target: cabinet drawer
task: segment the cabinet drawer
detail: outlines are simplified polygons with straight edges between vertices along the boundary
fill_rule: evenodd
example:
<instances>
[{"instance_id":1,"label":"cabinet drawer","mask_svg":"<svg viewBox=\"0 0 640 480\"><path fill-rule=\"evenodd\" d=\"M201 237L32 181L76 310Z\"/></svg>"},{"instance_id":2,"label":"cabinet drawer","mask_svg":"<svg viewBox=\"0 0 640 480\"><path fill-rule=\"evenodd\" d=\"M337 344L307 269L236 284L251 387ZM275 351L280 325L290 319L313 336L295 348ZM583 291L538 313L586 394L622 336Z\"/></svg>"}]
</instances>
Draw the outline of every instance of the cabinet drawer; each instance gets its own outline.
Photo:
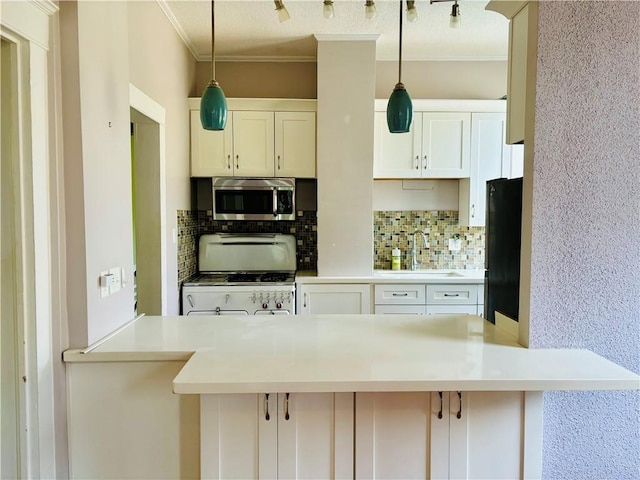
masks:
<instances>
[{"instance_id":1,"label":"cabinet drawer","mask_svg":"<svg viewBox=\"0 0 640 480\"><path fill-rule=\"evenodd\" d=\"M374 310L374 314L404 314L425 315L425 305L375 305Z\"/></svg>"},{"instance_id":2,"label":"cabinet drawer","mask_svg":"<svg viewBox=\"0 0 640 480\"><path fill-rule=\"evenodd\" d=\"M440 305L473 304L477 304L478 294L478 290L477 285L443 285L431 284L426 287L427 304Z\"/></svg>"},{"instance_id":3,"label":"cabinet drawer","mask_svg":"<svg viewBox=\"0 0 640 480\"><path fill-rule=\"evenodd\" d=\"M455 315L464 314L477 315L477 305L426 305L426 315L441 314L451 314Z\"/></svg>"},{"instance_id":4,"label":"cabinet drawer","mask_svg":"<svg viewBox=\"0 0 640 480\"><path fill-rule=\"evenodd\" d=\"M376 305L381 304L406 304L410 305L415 304L425 304L425 286L418 284L380 284L375 285L374 302Z\"/></svg>"}]
</instances>

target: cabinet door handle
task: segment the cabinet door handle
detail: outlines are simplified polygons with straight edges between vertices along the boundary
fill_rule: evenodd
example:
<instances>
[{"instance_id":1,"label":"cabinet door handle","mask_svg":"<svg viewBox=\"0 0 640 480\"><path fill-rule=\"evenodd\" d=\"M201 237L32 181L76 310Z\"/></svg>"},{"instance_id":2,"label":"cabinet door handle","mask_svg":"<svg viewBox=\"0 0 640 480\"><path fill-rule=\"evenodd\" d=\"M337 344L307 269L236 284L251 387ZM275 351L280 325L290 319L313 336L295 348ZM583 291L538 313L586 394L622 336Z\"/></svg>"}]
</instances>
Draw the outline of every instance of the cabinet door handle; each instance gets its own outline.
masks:
<instances>
[{"instance_id":1,"label":"cabinet door handle","mask_svg":"<svg viewBox=\"0 0 640 480\"><path fill-rule=\"evenodd\" d=\"M472 210L471 217L474 218L475 218L475 204L472 204L472 208L471 212Z\"/></svg>"},{"instance_id":2,"label":"cabinet door handle","mask_svg":"<svg viewBox=\"0 0 640 480\"><path fill-rule=\"evenodd\" d=\"M457 393L459 401L459 408L457 413L456 416L457 419L460 419L462 415L462 395L461 391L457 391Z\"/></svg>"},{"instance_id":3,"label":"cabinet door handle","mask_svg":"<svg viewBox=\"0 0 640 480\"><path fill-rule=\"evenodd\" d=\"M427 167L427 158L428 158L426 154L424 157L423 167L426 171Z\"/></svg>"},{"instance_id":4,"label":"cabinet door handle","mask_svg":"<svg viewBox=\"0 0 640 480\"><path fill-rule=\"evenodd\" d=\"M232 155L228 154L227 159L228 169L231 169L231 156Z\"/></svg>"},{"instance_id":5,"label":"cabinet door handle","mask_svg":"<svg viewBox=\"0 0 640 480\"><path fill-rule=\"evenodd\" d=\"M284 402L285 420L287 420L287 422L290 418L289 411L289 393L286 393L285 396Z\"/></svg>"},{"instance_id":6,"label":"cabinet door handle","mask_svg":"<svg viewBox=\"0 0 640 480\"><path fill-rule=\"evenodd\" d=\"M307 306L307 295L306 291L303 295L303 307L306 308Z\"/></svg>"},{"instance_id":7,"label":"cabinet door handle","mask_svg":"<svg viewBox=\"0 0 640 480\"><path fill-rule=\"evenodd\" d=\"M269 395L267 392L264 397L263 407L265 412L265 420L268 421L270 420L269 405Z\"/></svg>"},{"instance_id":8,"label":"cabinet door handle","mask_svg":"<svg viewBox=\"0 0 640 480\"><path fill-rule=\"evenodd\" d=\"M444 297L458 297L461 295L457 293L455 294L444 293Z\"/></svg>"},{"instance_id":9,"label":"cabinet door handle","mask_svg":"<svg viewBox=\"0 0 640 480\"><path fill-rule=\"evenodd\" d=\"M416 155L416 169L419 169L419 157L420 156Z\"/></svg>"},{"instance_id":10,"label":"cabinet door handle","mask_svg":"<svg viewBox=\"0 0 640 480\"><path fill-rule=\"evenodd\" d=\"M437 417L438 419L442 419L443 415L443 392L441 391L438 392L440 402L439 413L438 411Z\"/></svg>"},{"instance_id":11,"label":"cabinet door handle","mask_svg":"<svg viewBox=\"0 0 640 480\"><path fill-rule=\"evenodd\" d=\"M277 168L278 170L281 169L280 162L280 155L278 155L277 158Z\"/></svg>"},{"instance_id":12,"label":"cabinet door handle","mask_svg":"<svg viewBox=\"0 0 640 480\"><path fill-rule=\"evenodd\" d=\"M240 155L236 154L236 169L239 169L239 156Z\"/></svg>"},{"instance_id":13,"label":"cabinet door handle","mask_svg":"<svg viewBox=\"0 0 640 480\"><path fill-rule=\"evenodd\" d=\"M408 296L408 293L394 293L396 292L392 293L392 296L397 297L404 297Z\"/></svg>"}]
</instances>

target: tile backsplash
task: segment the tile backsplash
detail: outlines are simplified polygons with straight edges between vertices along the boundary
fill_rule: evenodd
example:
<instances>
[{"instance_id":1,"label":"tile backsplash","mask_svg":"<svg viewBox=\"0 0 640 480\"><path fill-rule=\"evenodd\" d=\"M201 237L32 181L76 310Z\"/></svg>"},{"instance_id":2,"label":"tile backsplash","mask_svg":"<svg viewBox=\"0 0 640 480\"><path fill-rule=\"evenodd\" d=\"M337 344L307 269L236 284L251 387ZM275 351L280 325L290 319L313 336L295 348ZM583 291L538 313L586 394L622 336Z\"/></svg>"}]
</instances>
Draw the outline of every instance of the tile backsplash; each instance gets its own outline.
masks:
<instances>
[{"instance_id":1,"label":"tile backsplash","mask_svg":"<svg viewBox=\"0 0 640 480\"><path fill-rule=\"evenodd\" d=\"M458 211L374 211L373 218L374 252L374 269L390 269L392 249L397 247L401 250L402 268L409 270L411 263L412 233L417 230L423 231L427 238L428 248L424 249L421 238L417 238L418 261L422 260L423 264L420 268L441 269L469 269L484 268L485 234L485 227L463 227L458 225ZM448 241L457 236L461 239L461 251L449 251Z\"/></svg>"},{"instance_id":2,"label":"tile backsplash","mask_svg":"<svg viewBox=\"0 0 640 480\"><path fill-rule=\"evenodd\" d=\"M458 225L458 211L374 211L373 218L374 252L373 264L374 269L391 269L391 253L393 248L397 247L401 250L403 270L410 268L411 258L412 233L417 230L424 230L428 243L428 249L424 248L420 238L418 242L418 259L424 261L421 268L444 269L467 269L484 268L485 227L462 227ZM180 288L184 281L197 273L197 251L198 239L201 234L226 232L243 233L293 233L297 240L297 270L317 270L317 219L316 212L302 212L295 221L266 222L252 221L214 221L208 211L197 211L179 210L177 214L178 234L178 279ZM449 251L448 240L458 234L461 241L461 251Z\"/></svg>"}]
</instances>

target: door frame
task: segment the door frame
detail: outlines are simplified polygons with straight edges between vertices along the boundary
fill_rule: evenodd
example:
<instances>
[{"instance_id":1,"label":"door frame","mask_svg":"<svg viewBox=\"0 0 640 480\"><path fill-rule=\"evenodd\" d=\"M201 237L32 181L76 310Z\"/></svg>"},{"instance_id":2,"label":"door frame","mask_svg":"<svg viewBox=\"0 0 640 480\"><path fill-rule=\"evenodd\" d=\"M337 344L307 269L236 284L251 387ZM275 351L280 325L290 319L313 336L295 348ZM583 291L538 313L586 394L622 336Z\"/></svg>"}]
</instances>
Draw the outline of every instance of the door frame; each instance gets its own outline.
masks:
<instances>
[{"instance_id":1,"label":"door frame","mask_svg":"<svg viewBox=\"0 0 640 480\"><path fill-rule=\"evenodd\" d=\"M167 255L166 187L166 160L165 121L166 113L165 109L133 84L129 84L130 108L135 111L131 115L134 123L134 130L139 127L144 127L149 138L158 143L147 148L137 148L138 143L134 135L136 163L145 164L153 166L153 174L149 177L159 184L153 186L152 215L145 215L145 221L151 222L150 229L154 231L153 236L149 241L153 247L145 250L155 267L152 275L157 278L147 287L139 284L138 288L150 288L153 299L152 310L144 313L158 315L166 315L168 300L168 283L166 263ZM140 122L145 116L145 124Z\"/></svg>"},{"instance_id":2,"label":"door frame","mask_svg":"<svg viewBox=\"0 0 640 480\"><path fill-rule=\"evenodd\" d=\"M58 10L57 5L47 0L25 2L0 2L0 36L14 46L16 84L14 90L16 105L13 116L15 120L15 147L12 153L13 185L14 192L13 207L15 230L15 267L16 331L18 394L20 476L26 478L54 478L58 477L56 458L65 447L56 443L59 423L66 420L55 417L61 410L53 392L57 376L54 370L62 361L57 356L56 341L64 341L54 329L60 329L60 318L55 310L60 307L60 297L65 289L52 280L59 277L58 264L52 261L60 246L59 232L60 222L58 205L51 202L61 194L57 183L56 128L52 105L50 75L55 77L49 45L51 18Z\"/></svg>"}]
</instances>

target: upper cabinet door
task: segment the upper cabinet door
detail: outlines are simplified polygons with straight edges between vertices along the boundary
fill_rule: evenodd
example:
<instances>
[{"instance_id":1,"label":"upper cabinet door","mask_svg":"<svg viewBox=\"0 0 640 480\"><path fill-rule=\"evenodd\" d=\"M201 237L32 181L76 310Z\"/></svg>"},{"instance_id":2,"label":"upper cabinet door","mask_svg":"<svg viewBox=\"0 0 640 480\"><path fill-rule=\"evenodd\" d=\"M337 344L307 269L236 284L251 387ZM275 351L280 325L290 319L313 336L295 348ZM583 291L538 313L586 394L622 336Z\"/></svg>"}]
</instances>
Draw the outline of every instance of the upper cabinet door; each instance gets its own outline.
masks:
<instances>
[{"instance_id":1,"label":"upper cabinet door","mask_svg":"<svg viewBox=\"0 0 640 480\"><path fill-rule=\"evenodd\" d=\"M375 112L374 155L374 178L420 178L422 174L421 169L421 154L422 114L414 113L410 133L390 133L387 126L386 112Z\"/></svg>"},{"instance_id":2,"label":"upper cabinet door","mask_svg":"<svg viewBox=\"0 0 640 480\"><path fill-rule=\"evenodd\" d=\"M233 150L234 172L235 176L274 176L274 113L262 111L235 111L233 115Z\"/></svg>"},{"instance_id":3,"label":"upper cabinet door","mask_svg":"<svg viewBox=\"0 0 640 480\"><path fill-rule=\"evenodd\" d=\"M469 177L470 157L470 134L471 114L454 112L450 113L436 112L432 113L424 112L422 116L422 178L462 178Z\"/></svg>"},{"instance_id":4,"label":"upper cabinet door","mask_svg":"<svg viewBox=\"0 0 640 480\"><path fill-rule=\"evenodd\" d=\"M275 176L280 177L314 178L316 174L316 119L315 112L275 112Z\"/></svg>"},{"instance_id":5,"label":"upper cabinet door","mask_svg":"<svg viewBox=\"0 0 640 480\"><path fill-rule=\"evenodd\" d=\"M200 118L200 112L193 109L190 113L191 137L191 177L229 176L234 174L233 149L233 137L232 132L233 116L232 112L228 112L227 126L224 131L210 131L202 128Z\"/></svg>"}]
</instances>

